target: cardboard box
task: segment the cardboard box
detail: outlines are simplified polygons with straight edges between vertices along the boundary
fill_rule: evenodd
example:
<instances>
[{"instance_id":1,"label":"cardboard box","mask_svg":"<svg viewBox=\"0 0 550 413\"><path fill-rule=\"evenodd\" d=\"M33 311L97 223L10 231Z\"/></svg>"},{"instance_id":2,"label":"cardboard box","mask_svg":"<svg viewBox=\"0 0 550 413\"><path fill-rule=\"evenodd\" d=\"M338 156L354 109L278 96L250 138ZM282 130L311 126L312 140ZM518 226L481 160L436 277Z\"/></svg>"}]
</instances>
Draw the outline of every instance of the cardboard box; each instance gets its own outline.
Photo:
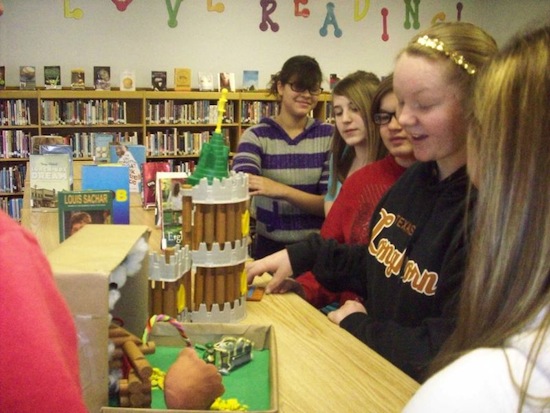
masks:
<instances>
[{"instance_id":1,"label":"cardboard box","mask_svg":"<svg viewBox=\"0 0 550 413\"><path fill-rule=\"evenodd\" d=\"M270 349L269 372L270 392L270 409L262 410L261 413L278 413L277 356L275 334L273 326L264 325L231 324L201 323L184 323L183 325L187 336L193 344L204 344L218 341L224 336L244 337L254 342L254 349ZM169 346L184 347L184 342L178 331L169 323L157 322L153 328L149 340L154 341L157 346ZM206 413L210 411L170 410L128 408L104 407L100 413L164 413L168 412L193 413ZM260 413L256 410L249 410L249 413Z\"/></svg>"},{"instance_id":2,"label":"cardboard box","mask_svg":"<svg viewBox=\"0 0 550 413\"><path fill-rule=\"evenodd\" d=\"M100 225L88 224L48 254L57 285L67 302L76 324L79 341L80 376L85 402L90 412L100 412L102 407L108 405L108 338L109 316L109 276L125 259L136 243L142 238L148 239L149 231L148 226L128 225ZM128 278L124 286L120 288L121 296L113 310L113 316L123 319L125 328L132 333L141 336L148 317L148 278L146 273L148 266L146 254L139 272Z\"/></svg>"}]
</instances>

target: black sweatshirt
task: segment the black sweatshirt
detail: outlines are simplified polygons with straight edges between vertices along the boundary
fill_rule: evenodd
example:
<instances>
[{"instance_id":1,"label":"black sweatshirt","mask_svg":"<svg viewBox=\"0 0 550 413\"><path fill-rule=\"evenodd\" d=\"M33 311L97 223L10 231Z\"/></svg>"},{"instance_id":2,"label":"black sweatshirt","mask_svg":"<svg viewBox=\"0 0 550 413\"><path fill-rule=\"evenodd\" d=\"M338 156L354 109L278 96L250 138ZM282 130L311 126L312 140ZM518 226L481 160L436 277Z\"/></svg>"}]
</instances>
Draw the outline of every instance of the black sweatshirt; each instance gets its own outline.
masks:
<instances>
[{"instance_id":1,"label":"black sweatshirt","mask_svg":"<svg viewBox=\"0 0 550 413\"><path fill-rule=\"evenodd\" d=\"M371 240L368 246L338 244L335 240L325 240L315 235L305 241L287 247L294 275L311 269L319 281L327 288L337 291L352 290L363 296L368 314L354 313L345 318L340 325L416 380L423 381L426 368L455 326L458 292L464 276L466 250L465 233L465 217L469 181L464 166L440 183L437 177L437 165L433 162L413 164L380 201L371 220ZM471 213L476 193L473 187L468 209Z\"/></svg>"}]
</instances>

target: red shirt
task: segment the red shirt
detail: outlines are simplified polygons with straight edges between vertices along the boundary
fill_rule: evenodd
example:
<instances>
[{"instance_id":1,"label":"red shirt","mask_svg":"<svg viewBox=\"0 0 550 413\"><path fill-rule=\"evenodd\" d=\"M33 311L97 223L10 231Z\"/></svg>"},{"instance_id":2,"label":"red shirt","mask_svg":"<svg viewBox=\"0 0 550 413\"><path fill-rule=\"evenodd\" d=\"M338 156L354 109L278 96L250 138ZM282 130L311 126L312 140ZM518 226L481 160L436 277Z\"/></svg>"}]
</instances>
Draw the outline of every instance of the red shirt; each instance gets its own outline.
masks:
<instances>
[{"instance_id":1,"label":"red shirt","mask_svg":"<svg viewBox=\"0 0 550 413\"><path fill-rule=\"evenodd\" d=\"M0 343L0 363L2 370L0 377L0 412L56 412L86 413L87 410L83 402L80 383L76 331L72 317L64 300L56 287L49 263L33 235L0 210L0 329L2 336Z\"/></svg>"},{"instance_id":2,"label":"red shirt","mask_svg":"<svg viewBox=\"0 0 550 413\"><path fill-rule=\"evenodd\" d=\"M370 222L373 211L381 198L385 193L403 173L406 169L396 163L393 156L389 155L382 159L367 165L358 170L346 179L324 222L320 233L323 238L327 239L334 238L340 243L368 244L370 235ZM356 299L357 297L354 293L350 292L337 293L327 290L318 283L312 272L306 272L296 279L303 287L307 301L319 309L338 300L342 304L349 299Z\"/></svg>"}]
</instances>

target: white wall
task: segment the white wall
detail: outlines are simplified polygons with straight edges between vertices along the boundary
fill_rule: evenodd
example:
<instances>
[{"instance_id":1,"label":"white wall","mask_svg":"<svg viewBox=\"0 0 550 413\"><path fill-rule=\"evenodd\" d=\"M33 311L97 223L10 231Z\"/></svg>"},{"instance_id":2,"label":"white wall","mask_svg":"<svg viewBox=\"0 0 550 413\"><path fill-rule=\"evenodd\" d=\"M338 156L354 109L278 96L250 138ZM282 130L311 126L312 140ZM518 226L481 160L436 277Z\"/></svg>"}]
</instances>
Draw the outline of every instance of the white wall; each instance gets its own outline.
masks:
<instances>
[{"instance_id":1,"label":"white wall","mask_svg":"<svg viewBox=\"0 0 550 413\"><path fill-rule=\"evenodd\" d=\"M407 4L418 2L420 29L428 27L435 16L444 12L446 20L457 20L457 4L462 4L461 20L478 24L492 33L499 42L507 39L515 29L523 26L534 17L550 13L550 0L461 0L303 0L300 9L309 8L310 17L295 17L295 0L275 0L276 9L270 16L280 25L277 32L259 30L262 13L261 0L184 0L180 5L175 29L168 26L168 12L165 0L133 0L124 12L117 11L113 0L0 0L4 7L0 22L0 66L6 66L8 86L17 86L19 65L34 65L37 69L37 85L43 86L43 65L61 65L63 86L69 86L71 68L83 68L86 72L87 85L91 87L93 65L111 66L113 85L117 86L120 72L125 69L136 70L137 87L149 87L151 70L167 70L169 87L173 87L173 67L191 67L193 74L193 88L198 87L198 71L216 72L235 72L237 88L241 86L243 69L256 69L260 71L260 87L265 87L271 74L277 72L288 57L297 54L308 54L317 58L326 76L333 72L342 76L358 69L370 70L382 76L391 70L395 54L417 30L404 28ZM331 25L325 38L320 35L329 3L334 3L336 20L343 35L337 38ZM382 41L383 28L381 11L384 7L388 12L388 41ZM65 18L65 4L69 10L80 9L83 13L81 19ZM356 4L361 10L368 6L367 16L356 22L354 10ZM208 3L223 4L224 12L208 12ZM178 0L170 0L174 6Z\"/></svg>"}]
</instances>

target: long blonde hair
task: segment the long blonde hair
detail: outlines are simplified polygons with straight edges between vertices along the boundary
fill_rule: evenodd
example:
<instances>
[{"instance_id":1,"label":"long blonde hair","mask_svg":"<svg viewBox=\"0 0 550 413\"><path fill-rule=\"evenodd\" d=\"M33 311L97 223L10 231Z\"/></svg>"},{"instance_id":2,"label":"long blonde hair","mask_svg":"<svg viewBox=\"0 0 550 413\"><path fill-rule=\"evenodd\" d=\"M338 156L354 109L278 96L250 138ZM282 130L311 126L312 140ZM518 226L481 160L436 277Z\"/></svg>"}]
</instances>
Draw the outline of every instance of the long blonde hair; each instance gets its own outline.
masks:
<instances>
[{"instance_id":1,"label":"long blonde hair","mask_svg":"<svg viewBox=\"0 0 550 413\"><path fill-rule=\"evenodd\" d=\"M550 306L550 67L550 24L543 28L515 38L478 74L471 107L468 142L469 164L479 188L477 210L465 280L461 295L457 327L433 365L434 372L468 351L481 347L501 348L506 346L507 339L523 331L541 315L538 335L531 349L529 362L520 384L520 411L528 397L527 387L542 344L550 326L550 313L542 311ZM550 403L550 389L545 401ZM476 161L470 164L472 154Z\"/></svg>"}]
</instances>

